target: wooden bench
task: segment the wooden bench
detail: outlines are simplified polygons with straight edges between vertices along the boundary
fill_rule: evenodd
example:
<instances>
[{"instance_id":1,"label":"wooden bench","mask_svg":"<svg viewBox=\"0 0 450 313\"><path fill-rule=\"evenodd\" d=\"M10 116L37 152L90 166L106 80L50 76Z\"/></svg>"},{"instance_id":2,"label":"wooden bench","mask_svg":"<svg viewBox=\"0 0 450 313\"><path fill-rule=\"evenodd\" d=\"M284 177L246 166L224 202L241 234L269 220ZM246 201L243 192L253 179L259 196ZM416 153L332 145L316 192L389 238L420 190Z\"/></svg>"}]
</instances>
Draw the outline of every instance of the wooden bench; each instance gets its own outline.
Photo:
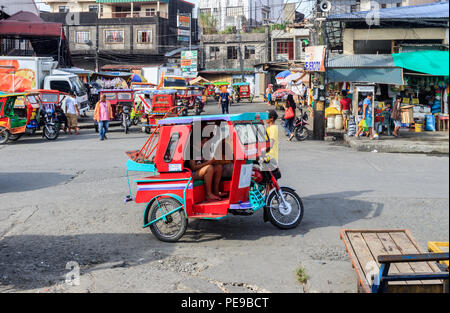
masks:
<instances>
[{"instance_id":1,"label":"wooden bench","mask_svg":"<svg viewBox=\"0 0 450 313\"><path fill-rule=\"evenodd\" d=\"M426 252L419 248L417 243L408 230L353 230L345 229L341 231L340 236L343 241L357 275L357 288L358 292L370 293L374 290L380 291L379 287L380 279L388 274L396 276L393 280L385 279L381 291L385 292L402 293L415 293L419 292L432 293L440 293L445 292L448 281L442 279L447 273L440 270L436 262L425 259L414 259L412 255L424 255ZM432 279L425 279L423 275L424 273L433 275ZM399 261L401 255L411 259ZM388 272L384 272L386 263L390 263L387 267ZM395 257L394 259L389 259L389 255Z\"/></svg>"}]
</instances>

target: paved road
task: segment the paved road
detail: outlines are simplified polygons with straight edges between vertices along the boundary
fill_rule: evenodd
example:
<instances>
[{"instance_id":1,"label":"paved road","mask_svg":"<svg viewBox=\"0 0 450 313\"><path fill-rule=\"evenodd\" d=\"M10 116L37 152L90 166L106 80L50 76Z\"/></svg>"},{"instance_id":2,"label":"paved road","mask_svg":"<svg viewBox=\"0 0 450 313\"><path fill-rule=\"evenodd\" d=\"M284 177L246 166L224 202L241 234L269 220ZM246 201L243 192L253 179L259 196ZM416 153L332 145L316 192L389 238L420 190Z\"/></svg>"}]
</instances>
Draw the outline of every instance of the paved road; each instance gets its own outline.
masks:
<instances>
[{"instance_id":1,"label":"paved road","mask_svg":"<svg viewBox=\"0 0 450 313\"><path fill-rule=\"evenodd\" d=\"M147 230L141 229L143 206L132 203L125 205L123 199L127 192L124 166L127 158L124 152L141 147L147 136L137 131L125 136L118 128L111 132L107 141L100 142L93 130L83 130L81 136L63 136L55 142L48 142L38 137L28 138L0 147L0 291L12 292L246 292L356 292L355 275L338 234L341 228L408 228L424 248L428 240L449 241L449 157L357 152L337 143L308 141L303 143L280 141L280 157L283 184L295 187L304 200L306 211L303 221L296 230L281 231L263 222L261 212L249 217L230 217L220 221L194 221L189 224L188 232L178 244L161 243ZM64 283L70 261L78 262L81 271L80 286L71 286ZM242 104L231 108L232 113L265 110L264 104ZM295 272L299 266L304 267L309 278L307 285L297 284ZM217 113L217 105L207 106L208 113Z\"/></svg>"}]
</instances>

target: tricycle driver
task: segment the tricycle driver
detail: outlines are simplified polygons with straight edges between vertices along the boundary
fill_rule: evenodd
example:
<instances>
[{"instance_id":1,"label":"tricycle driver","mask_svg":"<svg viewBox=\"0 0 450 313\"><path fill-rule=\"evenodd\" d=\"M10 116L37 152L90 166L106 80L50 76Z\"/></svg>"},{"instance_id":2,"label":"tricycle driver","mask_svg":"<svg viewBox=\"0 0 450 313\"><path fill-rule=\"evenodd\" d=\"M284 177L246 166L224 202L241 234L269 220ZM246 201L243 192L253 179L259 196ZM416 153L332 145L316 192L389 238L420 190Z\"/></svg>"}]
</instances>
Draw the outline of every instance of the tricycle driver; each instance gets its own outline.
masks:
<instances>
[{"instance_id":1,"label":"tricycle driver","mask_svg":"<svg viewBox=\"0 0 450 313\"><path fill-rule=\"evenodd\" d=\"M195 151L194 155L201 155L201 160L195 160L192 157L189 161L189 168L193 171L193 180L204 180L206 189L206 201L216 201L221 200L222 193L219 191L222 174L222 165L218 164L214 158L212 158L209 160L205 160L203 153L203 148L210 138L203 138L201 142L201 147L195 146L193 148Z\"/></svg>"}]
</instances>

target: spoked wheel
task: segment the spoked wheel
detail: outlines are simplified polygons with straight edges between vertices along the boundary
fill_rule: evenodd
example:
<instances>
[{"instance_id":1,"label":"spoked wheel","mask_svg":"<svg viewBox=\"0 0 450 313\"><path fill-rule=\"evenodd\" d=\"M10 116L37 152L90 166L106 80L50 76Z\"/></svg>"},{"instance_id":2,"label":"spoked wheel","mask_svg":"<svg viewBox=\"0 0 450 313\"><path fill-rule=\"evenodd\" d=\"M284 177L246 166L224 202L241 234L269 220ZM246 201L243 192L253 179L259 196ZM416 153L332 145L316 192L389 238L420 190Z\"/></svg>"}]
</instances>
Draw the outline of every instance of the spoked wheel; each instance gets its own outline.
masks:
<instances>
[{"instance_id":1,"label":"spoked wheel","mask_svg":"<svg viewBox=\"0 0 450 313\"><path fill-rule=\"evenodd\" d=\"M309 132L307 128L303 127L299 127L295 129L295 136L298 141L303 141L309 138Z\"/></svg>"},{"instance_id":2,"label":"spoked wheel","mask_svg":"<svg viewBox=\"0 0 450 313\"><path fill-rule=\"evenodd\" d=\"M303 203L301 199L298 195L293 189L286 187L281 187L281 191L284 197L285 201L283 202L279 195L275 192L271 193L267 199L268 215L269 219L273 225L281 229L289 229L297 227L300 223L303 217L304 211Z\"/></svg>"},{"instance_id":3,"label":"spoked wheel","mask_svg":"<svg viewBox=\"0 0 450 313\"><path fill-rule=\"evenodd\" d=\"M10 132L4 127L0 126L0 144L4 144L9 140L10 136Z\"/></svg>"},{"instance_id":4,"label":"spoked wheel","mask_svg":"<svg viewBox=\"0 0 450 313\"><path fill-rule=\"evenodd\" d=\"M55 140L58 138L59 134L59 126L55 124L56 125L44 126L43 130L43 134L47 140Z\"/></svg>"},{"instance_id":5,"label":"spoked wheel","mask_svg":"<svg viewBox=\"0 0 450 313\"><path fill-rule=\"evenodd\" d=\"M150 227L150 229L155 236L160 240L166 242L177 242L184 234L186 232L188 221L185 215L180 202L172 198L161 198L154 201L151 207L147 212L145 218L145 222L146 224L161 217L162 216L181 207L181 209L166 217L154 223Z\"/></svg>"}]
</instances>

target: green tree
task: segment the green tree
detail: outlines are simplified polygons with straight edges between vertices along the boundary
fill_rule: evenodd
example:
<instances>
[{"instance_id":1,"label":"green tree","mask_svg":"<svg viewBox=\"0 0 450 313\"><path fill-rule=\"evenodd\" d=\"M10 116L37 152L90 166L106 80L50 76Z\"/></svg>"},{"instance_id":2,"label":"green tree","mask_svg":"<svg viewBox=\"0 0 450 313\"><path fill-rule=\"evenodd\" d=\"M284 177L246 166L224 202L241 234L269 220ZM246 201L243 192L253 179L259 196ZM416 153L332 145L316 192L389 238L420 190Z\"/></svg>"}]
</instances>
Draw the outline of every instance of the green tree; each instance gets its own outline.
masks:
<instances>
[{"instance_id":1,"label":"green tree","mask_svg":"<svg viewBox=\"0 0 450 313\"><path fill-rule=\"evenodd\" d=\"M200 13L199 19L200 25L202 29L203 34L207 35L216 34L218 33L217 28L217 26L218 22L216 18L211 15L210 13Z\"/></svg>"}]
</instances>

